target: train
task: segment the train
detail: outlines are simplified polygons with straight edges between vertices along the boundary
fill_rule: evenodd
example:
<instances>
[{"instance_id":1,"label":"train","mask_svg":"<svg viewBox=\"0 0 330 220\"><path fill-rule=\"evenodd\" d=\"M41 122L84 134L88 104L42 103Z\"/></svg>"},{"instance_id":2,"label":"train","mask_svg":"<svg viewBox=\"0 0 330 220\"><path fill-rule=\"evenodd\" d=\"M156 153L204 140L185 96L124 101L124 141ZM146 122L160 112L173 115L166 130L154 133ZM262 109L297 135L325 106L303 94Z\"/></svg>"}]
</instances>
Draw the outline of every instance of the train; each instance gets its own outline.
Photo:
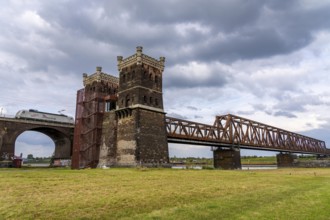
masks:
<instances>
[{"instance_id":1,"label":"train","mask_svg":"<svg viewBox=\"0 0 330 220\"><path fill-rule=\"evenodd\" d=\"M43 112L37 111L39 110L30 109L28 110L21 110L16 113L15 118L19 119L34 120L42 121L51 122L61 123L74 124L74 120L73 118L63 114L58 114Z\"/></svg>"}]
</instances>

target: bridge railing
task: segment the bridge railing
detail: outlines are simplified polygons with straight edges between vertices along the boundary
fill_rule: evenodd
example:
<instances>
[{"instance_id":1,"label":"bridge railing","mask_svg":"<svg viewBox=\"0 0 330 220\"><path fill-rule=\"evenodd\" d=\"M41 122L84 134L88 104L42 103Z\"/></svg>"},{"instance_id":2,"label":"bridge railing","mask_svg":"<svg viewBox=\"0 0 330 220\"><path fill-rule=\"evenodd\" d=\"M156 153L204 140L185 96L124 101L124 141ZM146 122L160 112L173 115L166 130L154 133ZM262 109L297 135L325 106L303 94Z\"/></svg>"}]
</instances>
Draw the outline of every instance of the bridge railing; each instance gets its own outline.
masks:
<instances>
[{"instance_id":1,"label":"bridge railing","mask_svg":"<svg viewBox=\"0 0 330 220\"><path fill-rule=\"evenodd\" d=\"M166 117L166 129L168 137L177 140L187 140L221 144L226 145L235 145L244 148L271 150L293 152L310 153L325 154L329 154L329 149L326 149L325 142L281 129L234 115L228 114L229 115L216 116L213 126L170 117Z\"/></svg>"}]
</instances>

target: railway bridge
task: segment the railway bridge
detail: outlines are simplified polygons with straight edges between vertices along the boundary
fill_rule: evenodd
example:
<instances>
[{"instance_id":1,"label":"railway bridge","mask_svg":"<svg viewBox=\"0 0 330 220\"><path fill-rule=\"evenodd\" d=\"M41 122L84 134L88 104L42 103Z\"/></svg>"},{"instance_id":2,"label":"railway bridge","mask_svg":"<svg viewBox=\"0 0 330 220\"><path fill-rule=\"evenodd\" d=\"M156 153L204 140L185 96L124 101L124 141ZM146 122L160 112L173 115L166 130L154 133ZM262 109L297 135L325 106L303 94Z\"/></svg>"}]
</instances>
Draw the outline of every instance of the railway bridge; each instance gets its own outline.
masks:
<instances>
[{"instance_id":1,"label":"railway bridge","mask_svg":"<svg viewBox=\"0 0 330 220\"><path fill-rule=\"evenodd\" d=\"M142 53L143 48L139 46L134 54L125 58L117 56L119 78L102 72L102 67L97 67L96 72L90 75L83 73L83 88L77 91L76 124L74 138L72 162L72 168L107 166L144 166L165 165L169 163L168 143L197 144L212 147L214 154L214 166L218 168L231 169L240 168L240 148L282 152L277 156L278 166L290 166L293 162L293 153L324 155L330 154L323 141L318 140L230 114L216 117L213 125L209 125L167 117L163 107L162 81L165 61L165 56L156 59Z\"/></svg>"},{"instance_id":2,"label":"railway bridge","mask_svg":"<svg viewBox=\"0 0 330 220\"><path fill-rule=\"evenodd\" d=\"M15 144L17 137L21 134L26 131L33 131L40 132L50 137L54 141L55 145L55 158L67 159L71 159L73 138L74 124L57 123L53 122L31 120L25 119L20 119L4 117L0 117L0 161L14 156L15 148Z\"/></svg>"},{"instance_id":3,"label":"railway bridge","mask_svg":"<svg viewBox=\"0 0 330 220\"><path fill-rule=\"evenodd\" d=\"M163 107L162 81L165 61L165 57L153 58L142 53L143 47L136 47L136 53L124 59L121 55L117 57L119 78L102 72L102 67L96 67L96 72L90 75L83 73L83 88L77 91L75 124L65 124L43 121L38 121L9 118L0 118L0 156L6 155L10 157L14 155L16 137L25 131L30 130L44 133L55 142L55 158L72 158L72 169L103 166L136 166L143 165L147 166L162 165L167 166L169 162L169 156L168 143L196 144L209 146L213 149L214 163L215 168L232 169L240 168L240 149L267 150L281 152L277 156L278 166L291 166L294 158L292 153L297 153L321 155L330 155L330 149L327 149L324 141L301 135L231 114L216 116L213 125L208 125L190 121L167 117Z\"/></svg>"},{"instance_id":4,"label":"railway bridge","mask_svg":"<svg viewBox=\"0 0 330 220\"><path fill-rule=\"evenodd\" d=\"M258 122L231 114L216 116L213 126L170 117L166 117L166 129L168 142L173 143L191 144L198 145L203 145L212 147L214 159L214 166L229 169L241 168L240 157L240 149L248 149L274 151L281 152L277 157L278 166L291 166L294 159L293 153L311 154L318 155L330 155L330 149L327 149L324 141L319 140Z\"/></svg>"}]
</instances>

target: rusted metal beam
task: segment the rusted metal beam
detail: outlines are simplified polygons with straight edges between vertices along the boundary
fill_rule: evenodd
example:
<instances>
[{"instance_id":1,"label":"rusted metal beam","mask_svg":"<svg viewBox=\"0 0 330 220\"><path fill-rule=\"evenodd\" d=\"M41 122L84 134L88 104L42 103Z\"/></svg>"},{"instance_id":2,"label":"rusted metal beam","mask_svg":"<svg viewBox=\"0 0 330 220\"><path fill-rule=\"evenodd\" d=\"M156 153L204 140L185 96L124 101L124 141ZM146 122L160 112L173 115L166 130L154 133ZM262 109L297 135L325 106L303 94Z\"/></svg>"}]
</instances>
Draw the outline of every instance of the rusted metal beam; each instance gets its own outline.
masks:
<instances>
[{"instance_id":1,"label":"rusted metal beam","mask_svg":"<svg viewBox=\"0 0 330 220\"><path fill-rule=\"evenodd\" d=\"M327 149L324 141L319 140L265 124L230 114L217 116L213 125L208 125L170 117L166 117L166 129L169 142L175 142L203 144L204 143L211 146L238 146L242 148L291 152L330 155L330 149Z\"/></svg>"}]
</instances>

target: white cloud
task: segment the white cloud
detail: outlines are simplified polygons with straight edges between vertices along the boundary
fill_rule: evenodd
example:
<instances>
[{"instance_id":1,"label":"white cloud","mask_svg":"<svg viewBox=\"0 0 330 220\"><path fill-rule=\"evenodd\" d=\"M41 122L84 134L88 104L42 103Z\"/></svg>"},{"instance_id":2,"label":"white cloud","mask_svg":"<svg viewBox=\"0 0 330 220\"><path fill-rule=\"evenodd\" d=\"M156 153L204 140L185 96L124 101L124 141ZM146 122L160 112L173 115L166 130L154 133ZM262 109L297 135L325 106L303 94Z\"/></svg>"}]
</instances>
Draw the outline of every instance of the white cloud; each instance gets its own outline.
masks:
<instances>
[{"instance_id":1,"label":"white cloud","mask_svg":"<svg viewBox=\"0 0 330 220\"><path fill-rule=\"evenodd\" d=\"M204 26L198 23L194 23L188 22L190 23L180 23L175 25L174 27L177 33L183 37L187 37L192 34L200 34L204 35L209 34L211 30L210 27Z\"/></svg>"},{"instance_id":2,"label":"white cloud","mask_svg":"<svg viewBox=\"0 0 330 220\"><path fill-rule=\"evenodd\" d=\"M28 10L21 15L17 17L17 25L18 25L22 28L27 29L25 30L30 31L34 29L39 29L41 30L50 29L50 24L46 22L43 18L38 15L36 11L32 11Z\"/></svg>"}]
</instances>

